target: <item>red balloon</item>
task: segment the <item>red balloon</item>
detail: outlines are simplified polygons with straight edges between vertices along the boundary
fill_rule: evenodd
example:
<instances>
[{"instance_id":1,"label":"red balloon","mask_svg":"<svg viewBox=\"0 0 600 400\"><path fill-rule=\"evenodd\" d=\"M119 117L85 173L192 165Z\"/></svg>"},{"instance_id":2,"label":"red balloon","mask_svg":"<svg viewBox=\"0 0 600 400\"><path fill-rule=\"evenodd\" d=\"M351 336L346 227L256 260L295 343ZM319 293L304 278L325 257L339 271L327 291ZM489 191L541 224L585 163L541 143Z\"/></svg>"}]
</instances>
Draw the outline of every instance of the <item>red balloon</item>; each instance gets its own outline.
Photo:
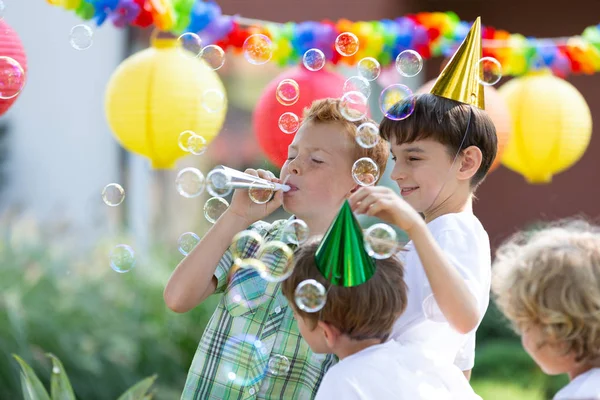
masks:
<instances>
[{"instance_id":1,"label":"red balloon","mask_svg":"<svg viewBox=\"0 0 600 400\"><path fill-rule=\"evenodd\" d=\"M9 57L18 62L21 66L27 75L27 61L25 51L18 35L6 22L0 19L0 56ZM18 95L10 99L0 99L0 116L4 114L20 96Z\"/></svg>"},{"instance_id":2,"label":"red balloon","mask_svg":"<svg viewBox=\"0 0 600 400\"><path fill-rule=\"evenodd\" d=\"M287 158L288 148L293 139L294 134L285 134L279 127L279 117L286 112L294 112L301 120L304 109L312 104L316 99L331 98L339 98L343 93L343 86L346 79L342 75L323 69L319 71L310 71L301 66L283 72L267 85L258 102L253 114L253 126L256 137L260 146L271 162L281 168ZM276 98L276 91L278 84L284 79L293 79L299 84L300 94L298 101L290 106L281 105Z\"/></svg>"}]
</instances>

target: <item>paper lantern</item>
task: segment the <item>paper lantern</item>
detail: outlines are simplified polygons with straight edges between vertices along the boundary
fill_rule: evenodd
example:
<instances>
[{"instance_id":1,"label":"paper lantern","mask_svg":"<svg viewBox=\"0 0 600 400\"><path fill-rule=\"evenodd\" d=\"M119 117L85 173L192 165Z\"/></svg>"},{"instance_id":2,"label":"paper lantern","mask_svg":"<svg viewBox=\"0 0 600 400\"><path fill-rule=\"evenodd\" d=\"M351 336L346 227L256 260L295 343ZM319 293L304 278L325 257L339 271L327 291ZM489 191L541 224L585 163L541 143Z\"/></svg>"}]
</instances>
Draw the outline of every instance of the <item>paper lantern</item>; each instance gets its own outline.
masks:
<instances>
[{"instance_id":1,"label":"paper lantern","mask_svg":"<svg viewBox=\"0 0 600 400\"><path fill-rule=\"evenodd\" d=\"M272 163L281 167L287 159L288 147L292 142L294 135L283 133L279 126L279 117L286 112L291 112L301 118L304 108L310 106L314 100L331 97L338 98L343 94L343 87L345 79L342 75L323 69L319 71L310 71L303 67L296 67L281 74L268 84L261 96L253 113L253 128L259 144ZM299 100L291 106L285 106L279 103L276 97L276 91L278 84L284 79L293 79L298 83L300 90Z\"/></svg>"},{"instance_id":2,"label":"paper lantern","mask_svg":"<svg viewBox=\"0 0 600 400\"><path fill-rule=\"evenodd\" d=\"M4 21L0 17L0 56L9 57L18 62L21 66L27 75L27 59L23 45L17 33ZM18 95L9 99L0 99L0 116L2 115L12 106L19 96Z\"/></svg>"},{"instance_id":3,"label":"paper lantern","mask_svg":"<svg viewBox=\"0 0 600 400\"><path fill-rule=\"evenodd\" d=\"M490 172L496 169L501 163L502 155L511 135L512 124L509 110L505 100L499 94L497 90L490 86L484 87L485 109L495 125L497 137L497 155L489 171ZM420 88L418 89L417 93L429 93L435 82L435 79L426 83Z\"/></svg>"},{"instance_id":4,"label":"paper lantern","mask_svg":"<svg viewBox=\"0 0 600 400\"><path fill-rule=\"evenodd\" d=\"M590 110L584 98L573 85L546 72L543 72L511 80L500 88L499 92L507 102L512 117L513 135L504 152L502 163L508 168L523 175L529 183L549 183L553 175L569 168L583 155L590 141L592 129L592 122Z\"/></svg>"},{"instance_id":5,"label":"paper lantern","mask_svg":"<svg viewBox=\"0 0 600 400\"><path fill-rule=\"evenodd\" d=\"M175 39L156 39L152 39L152 47L135 54L121 64L110 79L106 92L105 107L108 122L117 140L125 149L149 158L153 168L162 169L173 168L177 159L188 154L179 147L178 141L180 133L190 130L202 136L209 143L220 131L225 117L227 105L225 90L216 72L211 69L200 59L183 55Z\"/></svg>"}]
</instances>

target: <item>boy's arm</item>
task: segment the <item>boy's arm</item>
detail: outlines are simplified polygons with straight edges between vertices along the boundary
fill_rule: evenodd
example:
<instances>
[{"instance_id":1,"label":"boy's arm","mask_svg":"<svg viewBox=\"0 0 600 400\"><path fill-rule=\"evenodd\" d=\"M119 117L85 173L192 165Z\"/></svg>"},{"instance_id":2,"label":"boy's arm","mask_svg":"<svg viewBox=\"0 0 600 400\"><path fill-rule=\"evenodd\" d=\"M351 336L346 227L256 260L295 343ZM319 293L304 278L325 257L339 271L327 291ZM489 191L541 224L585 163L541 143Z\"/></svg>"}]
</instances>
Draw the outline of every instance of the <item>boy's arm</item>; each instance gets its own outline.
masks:
<instances>
[{"instance_id":1,"label":"boy's arm","mask_svg":"<svg viewBox=\"0 0 600 400\"><path fill-rule=\"evenodd\" d=\"M450 262L426 226L425 222L421 220L419 223L415 223L407 232L413 243L425 272L437 304L446 319L454 329L463 334L467 333L476 328L480 318L477 300L470 291L464 279L457 270Z\"/></svg>"},{"instance_id":2,"label":"boy's arm","mask_svg":"<svg viewBox=\"0 0 600 400\"><path fill-rule=\"evenodd\" d=\"M188 255L181 261L172 274L165 288L163 295L166 305L173 311L180 313L186 312L194 308L201 303L209 296L214 293L218 283L214 276L216 268L223 255L229 247L234 236L248 226L246 220L232 212L226 211L217 221Z\"/></svg>"}]
</instances>

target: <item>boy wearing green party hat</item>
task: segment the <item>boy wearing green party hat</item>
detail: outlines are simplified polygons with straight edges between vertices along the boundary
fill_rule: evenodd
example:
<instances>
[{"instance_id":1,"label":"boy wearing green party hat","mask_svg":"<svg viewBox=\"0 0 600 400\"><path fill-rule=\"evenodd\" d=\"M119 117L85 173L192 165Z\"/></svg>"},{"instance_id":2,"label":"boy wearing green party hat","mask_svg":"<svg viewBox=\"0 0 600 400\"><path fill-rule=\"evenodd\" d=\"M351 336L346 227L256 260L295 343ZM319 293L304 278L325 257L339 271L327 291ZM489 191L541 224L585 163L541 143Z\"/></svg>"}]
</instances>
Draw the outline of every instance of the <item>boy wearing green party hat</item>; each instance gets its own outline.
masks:
<instances>
[{"instance_id":1,"label":"boy wearing green party hat","mask_svg":"<svg viewBox=\"0 0 600 400\"><path fill-rule=\"evenodd\" d=\"M485 314L489 301L491 269L489 236L472 211L473 192L484 179L496 155L497 143L495 128L490 118L484 111L484 91L479 79L479 61L481 57L481 24L478 18L460 47L438 78L430 94L419 95L394 105L391 115L409 110L413 113L405 120L392 120L385 118L380 125L381 136L390 142L392 155L395 163L391 176L399 185L401 197L385 187L362 188L349 199L354 212L378 217L403 229L411 239L405 251L399 254L406 267L406 280L409 290L407 309L395 324L392 338L402 342L419 342L454 361L469 376L474 363L475 331Z\"/></svg>"},{"instance_id":2,"label":"boy wearing green party hat","mask_svg":"<svg viewBox=\"0 0 600 400\"><path fill-rule=\"evenodd\" d=\"M347 121L340 112L340 100L325 99L314 102L304 115L302 124L289 147L288 158L281 171L280 180L265 171L246 171L276 182L285 181L292 189L284 194L278 192L268 204L253 204L246 190L237 190L227 211L222 215L194 249L177 267L165 288L164 299L169 308L177 312L185 312L194 308L214 292L224 294L205 330L189 371L182 399L313 399L324 374L336 361L333 355L315 355L302 339L291 310L281 291L281 283L265 281L256 269L234 267L234 256L243 259L256 257L260 242L284 241L294 249L296 240L286 236L286 224L294 219L276 221L271 224L261 220L283 205L286 210L305 222L311 235L323 235L337 214L340 206L358 186L350 172L355 161L363 157L371 157L383 171L389 157L388 145L383 140L371 149L361 148L356 141L357 128L369 119L363 117L353 122ZM230 246L234 237L242 230L251 230L259 239L236 243L234 255Z\"/></svg>"},{"instance_id":3,"label":"boy wearing green party hat","mask_svg":"<svg viewBox=\"0 0 600 400\"><path fill-rule=\"evenodd\" d=\"M316 400L343 399L404 399L408 400L431 399L480 399L473 391L459 369L450 362L439 360L423 346L415 346L387 340L392 331L393 324L406 308L407 293L402 265L396 257L374 260L365 252L362 230L351 210L349 204L345 202L335 220L321 241L312 240L298 249L295 255L295 266L291 275L283 284L282 290L292 307L301 334L315 353L333 353L341 360L327 372L316 395Z\"/></svg>"}]
</instances>

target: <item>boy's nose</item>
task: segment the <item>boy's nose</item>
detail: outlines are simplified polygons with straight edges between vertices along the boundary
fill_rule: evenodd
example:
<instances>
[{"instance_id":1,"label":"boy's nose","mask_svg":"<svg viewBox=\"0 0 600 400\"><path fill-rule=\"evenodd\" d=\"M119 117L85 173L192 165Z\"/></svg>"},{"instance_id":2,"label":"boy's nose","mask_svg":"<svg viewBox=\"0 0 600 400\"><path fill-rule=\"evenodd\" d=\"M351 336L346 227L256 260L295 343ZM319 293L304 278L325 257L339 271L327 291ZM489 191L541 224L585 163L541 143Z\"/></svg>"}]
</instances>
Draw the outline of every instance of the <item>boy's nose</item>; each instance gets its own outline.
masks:
<instances>
[{"instance_id":1,"label":"boy's nose","mask_svg":"<svg viewBox=\"0 0 600 400\"><path fill-rule=\"evenodd\" d=\"M401 181L406 179L406 175L403 171L398 168L394 168L391 173L390 176L392 180L397 181Z\"/></svg>"}]
</instances>

